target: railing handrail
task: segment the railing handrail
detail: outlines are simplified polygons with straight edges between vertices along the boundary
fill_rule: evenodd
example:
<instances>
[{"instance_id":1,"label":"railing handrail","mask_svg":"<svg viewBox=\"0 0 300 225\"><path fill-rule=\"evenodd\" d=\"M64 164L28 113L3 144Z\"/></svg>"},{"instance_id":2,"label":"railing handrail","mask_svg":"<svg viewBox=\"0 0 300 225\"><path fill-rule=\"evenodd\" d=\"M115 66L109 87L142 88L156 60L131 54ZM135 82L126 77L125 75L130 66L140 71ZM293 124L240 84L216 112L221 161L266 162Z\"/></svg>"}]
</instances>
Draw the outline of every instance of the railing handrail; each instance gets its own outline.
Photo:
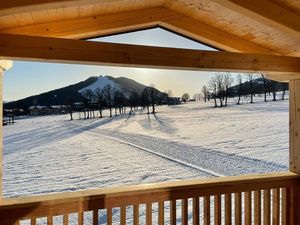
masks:
<instances>
[{"instance_id":1,"label":"railing handrail","mask_svg":"<svg viewBox=\"0 0 300 225\"><path fill-rule=\"evenodd\" d=\"M36 196L12 198L3 199L0 205L0 220L21 219L32 217L38 217L68 213L87 211L98 209L117 207L128 205L140 204L172 200L183 199L202 196L207 196L217 194L223 194L283 187L289 187L297 185L297 178L300 178L298 174L291 172L281 172L279 173L261 174L236 176L202 179L178 181L149 184L145 184L123 187L110 188L53 194L49 194L40 196Z\"/></svg>"}]
</instances>

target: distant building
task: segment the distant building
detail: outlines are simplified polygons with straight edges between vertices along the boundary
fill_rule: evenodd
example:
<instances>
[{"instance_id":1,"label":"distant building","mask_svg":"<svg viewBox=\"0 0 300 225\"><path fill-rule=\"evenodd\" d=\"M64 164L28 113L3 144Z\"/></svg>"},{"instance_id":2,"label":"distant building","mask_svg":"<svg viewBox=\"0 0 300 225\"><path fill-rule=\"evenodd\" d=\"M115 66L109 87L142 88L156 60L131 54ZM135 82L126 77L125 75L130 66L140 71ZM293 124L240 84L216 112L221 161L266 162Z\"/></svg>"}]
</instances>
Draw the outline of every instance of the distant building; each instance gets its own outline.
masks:
<instances>
[{"instance_id":1,"label":"distant building","mask_svg":"<svg viewBox=\"0 0 300 225\"><path fill-rule=\"evenodd\" d=\"M63 105L44 106L42 106L36 105L38 106L30 106L29 109L29 114L33 116L42 115L60 114L68 113L67 112L67 106Z\"/></svg>"},{"instance_id":2,"label":"distant building","mask_svg":"<svg viewBox=\"0 0 300 225\"><path fill-rule=\"evenodd\" d=\"M29 107L29 111L30 115L34 116L39 115L43 115L48 114L49 110L47 108L49 107L45 106L41 106L37 105L35 106L31 106Z\"/></svg>"},{"instance_id":3,"label":"distant building","mask_svg":"<svg viewBox=\"0 0 300 225\"><path fill-rule=\"evenodd\" d=\"M169 101L169 105L177 105L181 104L180 97L171 97L167 100Z\"/></svg>"},{"instance_id":4,"label":"distant building","mask_svg":"<svg viewBox=\"0 0 300 225\"><path fill-rule=\"evenodd\" d=\"M65 105L51 105L50 107L52 111L52 114L64 114L68 112L68 107Z\"/></svg>"},{"instance_id":5,"label":"distant building","mask_svg":"<svg viewBox=\"0 0 300 225\"><path fill-rule=\"evenodd\" d=\"M72 108L75 110L79 111L85 108L84 102L75 102L73 103L72 104Z\"/></svg>"}]
</instances>

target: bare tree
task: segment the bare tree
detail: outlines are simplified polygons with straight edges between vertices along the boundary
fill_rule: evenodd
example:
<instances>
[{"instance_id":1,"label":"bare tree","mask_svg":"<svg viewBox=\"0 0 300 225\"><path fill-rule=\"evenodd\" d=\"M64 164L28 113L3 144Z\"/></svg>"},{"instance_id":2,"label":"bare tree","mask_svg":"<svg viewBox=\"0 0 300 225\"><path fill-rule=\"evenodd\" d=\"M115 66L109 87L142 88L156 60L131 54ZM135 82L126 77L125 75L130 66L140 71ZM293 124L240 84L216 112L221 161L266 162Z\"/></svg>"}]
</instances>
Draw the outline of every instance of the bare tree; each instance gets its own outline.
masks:
<instances>
[{"instance_id":1,"label":"bare tree","mask_svg":"<svg viewBox=\"0 0 300 225\"><path fill-rule=\"evenodd\" d=\"M224 75L224 87L225 91L224 89L225 99L225 106L227 106L227 101L230 94L229 91L231 86L233 82L233 79L229 73L228 73Z\"/></svg>"},{"instance_id":2,"label":"bare tree","mask_svg":"<svg viewBox=\"0 0 300 225\"><path fill-rule=\"evenodd\" d=\"M218 74L215 76L215 80L217 88L217 96L219 99L220 103L220 107L223 107L223 101L225 94L224 79L224 75L220 74Z\"/></svg>"},{"instance_id":3,"label":"bare tree","mask_svg":"<svg viewBox=\"0 0 300 225\"><path fill-rule=\"evenodd\" d=\"M276 98L277 91L279 90L279 83L275 81L271 80L270 83L270 90L272 93L273 97L273 101L274 101L278 100Z\"/></svg>"},{"instance_id":4,"label":"bare tree","mask_svg":"<svg viewBox=\"0 0 300 225\"><path fill-rule=\"evenodd\" d=\"M209 87L211 91L211 96L214 100L214 104L216 108L217 106L217 85L215 77L211 77L209 81Z\"/></svg>"},{"instance_id":5,"label":"bare tree","mask_svg":"<svg viewBox=\"0 0 300 225\"><path fill-rule=\"evenodd\" d=\"M103 116L102 117L103 106L105 102L104 97L103 91L99 88L98 87L95 91L95 96L99 111L99 115L100 113L99 117L102 118Z\"/></svg>"},{"instance_id":6,"label":"bare tree","mask_svg":"<svg viewBox=\"0 0 300 225\"><path fill-rule=\"evenodd\" d=\"M134 90L132 90L129 97L130 113L134 111L132 110L136 110L137 106L138 108L140 98L139 94Z\"/></svg>"},{"instance_id":7,"label":"bare tree","mask_svg":"<svg viewBox=\"0 0 300 225\"><path fill-rule=\"evenodd\" d=\"M150 96L152 108L152 113L154 114L156 113L155 108L156 100L157 96L159 93L159 91L152 85L150 88Z\"/></svg>"},{"instance_id":8,"label":"bare tree","mask_svg":"<svg viewBox=\"0 0 300 225\"><path fill-rule=\"evenodd\" d=\"M267 79L265 75L261 74L262 81L263 85L264 97L264 102L267 102L267 96L269 80Z\"/></svg>"},{"instance_id":9,"label":"bare tree","mask_svg":"<svg viewBox=\"0 0 300 225\"><path fill-rule=\"evenodd\" d=\"M243 84L242 75L239 74L237 78L237 84L238 88L237 89L238 99L237 103L239 106L240 102L241 96L243 93Z\"/></svg>"},{"instance_id":10,"label":"bare tree","mask_svg":"<svg viewBox=\"0 0 300 225\"><path fill-rule=\"evenodd\" d=\"M167 104L170 105L170 100L173 96L173 94L172 90L169 90L165 91L165 92L167 96Z\"/></svg>"},{"instance_id":11,"label":"bare tree","mask_svg":"<svg viewBox=\"0 0 300 225\"><path fill-rule=\"evenodd\" d=\"M204 102L206 103L209 98L209 90L207 86L205 85L204 85L201 90L203 97Z\"/></svg>"},{"instance_id":12,"label":"bare tree","mask_svg":"<svg viewBox=\"0 0 300 225\"><path fill-rule=\"evenodd\" d=\"M70 97L68 97L66 103L68 111L70 115L70 120L73 120L73 116L72 105L72 101Z\"/></svg>"},{"instance_id":13,"label":"bare tree","mask_svg":"<svg viewBox=\"0 0 300 225\"><path fill-rule=\"evenodd\" d=\"M288 84L284 83L281 83L280 87L281 86L282 95L281 96L281 100L284 100L285 98L286 90L288 90Z\"/></svg>"},{"instance_id":14,"label":"bare tree","mask_svg":"<svg viewBox=\"0 0 300 225\"><path fill-rule=\"evenodd\" d=\"M141 95L141 103L143 107L147 107L147 114L151 113L149 111L150 101L151 103L150 96L150 92L149 87L148 87L144 88L144 89Z\"/></svg>"},{"instance_id":15,"label":"bare tree","mask_svg":"<svg viewBox=\"0 0 300 225\"><path fill-rule=\"evenodd\" d=\"M85 109L87 113L86 119L88 119L92 117L91 104L93 101L95 97L94 93L91 89L87 89L82 92L82 97L83 95L85 105Z\"/></svg>"},{"instance_id":16,"label":"bare tree","mask_svg":"<svg viewBox=\"0 0 300 225\"><path fill-rule=\"evenodd\" d=\"M112 85L107 84L102 90L104 99L105 99L106 106L109 108L110 112L110 117L112 117L112 108L114 104L114 89L110 86Z\"/></svg>"},{"instance_id":17,"label":"bare tree","mask_svg":"<svg viewBox=\"0 0 300 225\"><path fill-rule=\"evenodd\" d=\"M189 99L190 98L188 93L184 93L181 98L183 102L185 102L186 103Z\"/></svg>"},{"instance_id":18,"label":"bare tree","mask_svg":"<svg viewBox=\"0 0 300 225\"><path fill-rule=\"evenodd\" d=\"M254 89L254 83L253 85L254 78L254 74L248 74L249 89L250 98L250 102L251 104L253 103Z\"/></svg>"},{"instance_id":19,"label":"bare tree","mask_svg":"<svg viewBox=\"0 0 300 225\"><path fill-rule=\"evenodd\" d=\"M120 90L116 89L115 91L114 98L114 102L115 108L118 108L119 112L119 114L121 114L123 110L122 110L125 104L126 100L126 98L124 94Z\"/></svg>"}]
</instances>

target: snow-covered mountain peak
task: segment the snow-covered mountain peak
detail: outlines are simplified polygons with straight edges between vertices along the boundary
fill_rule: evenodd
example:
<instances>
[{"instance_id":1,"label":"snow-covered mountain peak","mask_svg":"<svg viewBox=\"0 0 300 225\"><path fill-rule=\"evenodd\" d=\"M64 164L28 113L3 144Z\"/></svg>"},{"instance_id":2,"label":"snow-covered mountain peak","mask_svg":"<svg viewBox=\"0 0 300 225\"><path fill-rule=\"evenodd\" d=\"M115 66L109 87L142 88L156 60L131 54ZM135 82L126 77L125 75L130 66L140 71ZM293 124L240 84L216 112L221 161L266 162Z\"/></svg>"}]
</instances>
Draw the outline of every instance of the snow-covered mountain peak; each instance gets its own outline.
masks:
<instances>
[{"instance_id":1,"label":"snow-covered mountain peak","mask_svg":"<svg viewBox=\"0 0 300 225\"><path fill-rule=\"evenodd\" d=\"M78 92L81 93L85 92L86 90L90 90L94 91L99 88L101 91L106 85L110 85L113 88L117 89L121 91L120 85L116 83L113 78L112 78L108 76L104 76L100 75L101 76L98 76L96 81L88 86L84 88L79 90Z\"/></svg>"}]
</instances>

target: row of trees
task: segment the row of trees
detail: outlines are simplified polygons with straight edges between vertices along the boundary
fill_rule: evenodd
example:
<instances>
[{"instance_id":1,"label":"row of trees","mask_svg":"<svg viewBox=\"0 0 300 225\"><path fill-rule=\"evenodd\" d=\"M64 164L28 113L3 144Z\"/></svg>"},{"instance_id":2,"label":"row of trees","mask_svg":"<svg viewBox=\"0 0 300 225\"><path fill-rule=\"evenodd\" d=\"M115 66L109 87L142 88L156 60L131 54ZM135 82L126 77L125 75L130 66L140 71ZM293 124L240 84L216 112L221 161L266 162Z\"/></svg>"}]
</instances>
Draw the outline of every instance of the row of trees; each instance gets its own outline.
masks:
<instances>
[{"instance_id":1,"label":"row of trees","mask_svg":"<svg viewBox=\"0 0 300 225\"><path fill-rule=\"evenodd\" d=\"M253 97L257 94L263 94L265 103L267 100L267 96L268 94L273 96L273 101L276 101L278 92L281 91L281 99L284 100L285 94L288 89L288 85L286 83L282 83L267 79L265 75L261 74L262 75L247 74L246 76L238 75L235 81L229 73L224 74L217 74L209 80L208 85L204 85L201 90L202 97L205 102L213 98L215 107L220 106L220 107L227 106L228 102L228 98L236 98L236 104L240 104L241 97L250 97L250 103L254 103ZM237 83L233 86L234 82ZM243 79L244 76L247 79Z\"/></svg>"},{"instance_id":2,"label":"row of trees","mask_svg":"<svg viewBox=\"0 0 300 225\"><path fill-rule=\"evenodd\" d=\"M151 113L155 113L155 104L161 104L164 99L166 99L166 94L162 93L153 87L145 87L141 94L134 90L132 90L129 94L125 95L122 91L108 84L101 89L99 88L95 89L94 91L90 89L84 90L82 93L82 99L83 105L76 106L76 104L72 102L68 102L68 107L70 115L70 119L73 120L73 111L79 111L80 115L82 111L85 119L95 118L95 111L98 110L99 112L99 117L102 118L104 109L109 109L109 116L112 117L114 112L115 116L126 112L126 108L129 107L131 112L138 110L139 107L146 108L149 115L151 107Z\"/></svg>"}]
</instances>

